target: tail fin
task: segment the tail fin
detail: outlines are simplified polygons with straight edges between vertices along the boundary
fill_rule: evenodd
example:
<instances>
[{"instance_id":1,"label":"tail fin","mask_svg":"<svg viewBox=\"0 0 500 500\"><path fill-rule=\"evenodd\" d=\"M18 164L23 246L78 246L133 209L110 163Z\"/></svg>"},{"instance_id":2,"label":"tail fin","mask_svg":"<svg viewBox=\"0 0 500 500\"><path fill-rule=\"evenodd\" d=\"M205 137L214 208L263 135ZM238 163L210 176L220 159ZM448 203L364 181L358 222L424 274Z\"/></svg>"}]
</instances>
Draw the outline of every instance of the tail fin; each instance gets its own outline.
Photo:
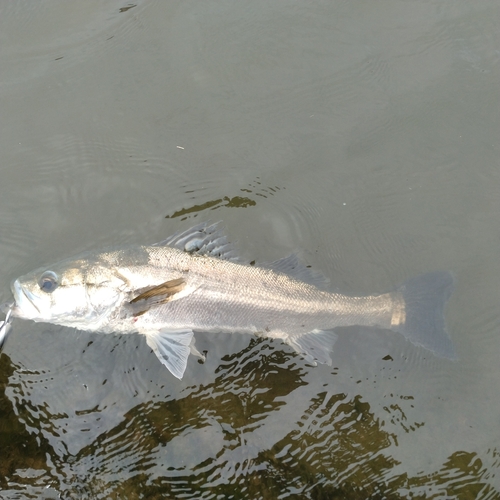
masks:
<instances>
[{"instance_id":1,"label":"tail fin","mask_svg":"<svg viewBox=\"0 0 500 500\"><path fill-rule=\"evenodd\" d=\"M432 272L409 280L398 289L405 301L405 323L393 328L413 343L419 345L431 351L441 357L456 359L455 351L451 340L446 330L444 315L444 308L454 288L454 278L450 272Z\"/></svg>"}]
</instances>

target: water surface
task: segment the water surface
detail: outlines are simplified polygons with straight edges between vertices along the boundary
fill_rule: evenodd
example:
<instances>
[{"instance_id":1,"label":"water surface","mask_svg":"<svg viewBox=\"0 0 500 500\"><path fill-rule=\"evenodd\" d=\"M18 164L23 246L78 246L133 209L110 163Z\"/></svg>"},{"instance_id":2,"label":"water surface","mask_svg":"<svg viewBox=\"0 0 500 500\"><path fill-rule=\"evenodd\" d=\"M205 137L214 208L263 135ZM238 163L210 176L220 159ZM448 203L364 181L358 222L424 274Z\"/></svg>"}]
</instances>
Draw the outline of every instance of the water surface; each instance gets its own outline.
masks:
<instances>
[{"instance_id":1,"label":"water surface","mask_svg":"<svg viewBox=\"0 0 500 500\"><path fill-rule=\"evenodd\" d=\"M500 498L499 388L500 378L498 224L500 175L498 142L499 12L497 2L288 2L66 2L58 0L48 3L12 2L0 6L1 175L0 192L0 299L10 299L9 281L39 266L102 246L153 243L203 220L222 220L245 258L265 263L297 251L306 264L324 272L337 290L358 295L389 291L413 276L435 270L452 270L458 283L445 313L459 361L442 360L389 332L352 328L341 331L331 366L313 367L281 343L236 335L197 336L197 347L208 352L204 365L191 357L182 382L162 367L141 336L101 335L17 320L0 359L0 498L265 498Z\"/></svg>"}]
</instances>

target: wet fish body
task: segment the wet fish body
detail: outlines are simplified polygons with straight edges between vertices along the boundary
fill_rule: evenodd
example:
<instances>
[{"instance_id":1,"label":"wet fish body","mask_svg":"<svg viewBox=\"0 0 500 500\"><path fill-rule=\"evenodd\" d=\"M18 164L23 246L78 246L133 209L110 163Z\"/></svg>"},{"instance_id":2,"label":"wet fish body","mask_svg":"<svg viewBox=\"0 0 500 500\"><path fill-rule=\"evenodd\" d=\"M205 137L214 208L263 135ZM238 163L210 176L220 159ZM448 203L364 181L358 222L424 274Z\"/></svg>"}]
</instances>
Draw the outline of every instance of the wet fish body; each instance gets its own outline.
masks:
<instances>
[{"instance_id":1,"label":"wet fish body","mask_svg":"<svg viewBox=\"0 0 500 500\"><path fill-rule=\"evenodd\" d=\"M176 377L181 378L185 370L189 352L199 354L194 346L193 332L237 332L282 339L310 361L331 364L330 352L337 337L333 329L344 326L364 325L397 331L414 343L422 346L441 356L454 357L453 347L445 328L443 309L453 287L453 279L448 272L431 273L413 279L393 292L362 297L351 297L330 291L327 280L319 274L306 267L293 255L266 266L253 266L240 260L218 224L200 224L190 229L174 235L159 244L107 250L94 254L88 253L33 272L14 281L12 287L16 304L12 312L15 317L52 323L96 332L125 334L137 332L146 336L147 342L161 361Z\"/></svg>"}]
</instances>

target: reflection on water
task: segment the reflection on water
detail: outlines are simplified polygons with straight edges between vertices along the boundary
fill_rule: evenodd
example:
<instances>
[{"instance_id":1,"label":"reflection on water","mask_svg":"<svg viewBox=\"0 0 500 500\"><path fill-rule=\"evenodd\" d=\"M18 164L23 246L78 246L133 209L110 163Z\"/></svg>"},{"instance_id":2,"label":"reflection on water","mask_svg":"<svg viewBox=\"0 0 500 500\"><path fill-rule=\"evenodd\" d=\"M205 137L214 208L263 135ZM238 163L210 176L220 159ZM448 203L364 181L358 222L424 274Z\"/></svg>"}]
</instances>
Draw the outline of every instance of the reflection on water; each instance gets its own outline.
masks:
<instances>
[{"instance_id":1,"label":"reflection on water","mask_svg":"<svg viewBox=\"0 0 500 500\"><path fill-rule=\"evenodd\" d=\"M250 206L255 206L256 202L246 197L241 197L237 196L232 198L226 197L220 199L209 201L203 204L199 205L195 205L186 209L183 209L175 212L171 215L167 215L166 218L170 218L184 217L181 220L185 220L187 217L182 216L210 209L214 209L222 207L235 207L244 208Z\"/></svg>"},{"instance_id":2,"label":"reflection on water","mask_svg":"<svg viewBox=\"0 0 500 500\"><path fill-rule=\"evenodd\" d=\"M488 468L474 452L455 452L434 474L411 477L399 469L401 464L391 456L391 448L397 441L397 435L388 433L381 418L377 416L362 396L333 391L335 384L329 381L313 395L306 380L308 367L295 354L284 352L277 343L253 339L247 348L223 359L212 382L186 388L184 396L162 401L145 400L124 413L118 423L105 432L96 431L91 425L79 432L91 434L91 442L73 454L67 450L64 426L59 425L62 418L71 420L83 414L97 421L113 408L90 408L85 412L75 411L69 406L65 415L51 413L50 403L35 405L20 392L30 387L30 374L14 388L16 404L14 410L2 391L16 368L3 353L0 379L1 395L1 445L9 458L0 463L0 483L4 491L14 492L18 487L26 493L51 495L56 490L65 498L242 498L254 499L299 498L406 498L409 491L426 498L436 494L459 498L494 498L495 492L486 475ZM500 452L493 448L486 459L499 463ZM402 409L393 407L388 413L406 419ZM42 425L42 434L29 425L36 420Z\"/></svg>"},{"instance_id":3,"label":"reflection on water","mask_svg":"<svg viewBox=\"0 0 500 500\"><path fill-rule=\"evenodd\" d=\"M198 204L176 211L172 214L165 217L168 218L177 218L181 217L181 220L186 220L188 215L193 214L196 218L197 213L207 210L215 210L223 207L232 208L244 208L257 205L256 201L246 196L235 196L231 197L225 196L223 198L207 201L202 204ZM277 186L273 187L264 188L260 186L261 184L258 177L256 181L250 184L248 188L241 188L240 191L244 192L265 198L274 194L281 189ZM199 191L198 189L190 189L185 193L192 195L192 193ZM195 195L190 197L196 199Z\"/></svg>"},{"instance_id":4,"label":"reflection on water","mask_svg":"<svg viewBox=\"0 0 500 500\"><path fill-rule=\"evenodd\" d=\"M51 452L41 445L40 441L31 433L27 432L26 427L16 414L19 408L14 409L10 401L5 394L5 389L8 384L8 379L17 368L6 354L2 353L0 357L0 447L1 451L0 468L0 492L6 492L10 489L31 492L35 497L42 494L49 483L40 478L50 472L46 460L46 452ZM3 498L1 493L0 498Z\"/></svg>"}]
</instances>

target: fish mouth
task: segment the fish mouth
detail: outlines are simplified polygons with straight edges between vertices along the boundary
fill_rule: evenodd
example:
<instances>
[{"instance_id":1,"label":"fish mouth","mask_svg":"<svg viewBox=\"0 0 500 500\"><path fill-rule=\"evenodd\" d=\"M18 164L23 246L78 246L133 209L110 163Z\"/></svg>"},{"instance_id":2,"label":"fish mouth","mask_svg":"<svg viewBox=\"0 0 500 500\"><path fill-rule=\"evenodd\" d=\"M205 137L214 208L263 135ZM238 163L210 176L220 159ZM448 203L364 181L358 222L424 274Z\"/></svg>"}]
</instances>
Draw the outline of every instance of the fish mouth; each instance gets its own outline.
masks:
<instances>
[{"instance_id":1,"label":"fish mouth","mask_svg":"<svg viewBox=\"0 0 500 500\"><path fill-rule=\"evenodd\" d=\"M40 317L41 312L35 303L38 297L34 294L22 287L18 280L15 280L12 284L11 288L14 296L15 302L13 313L16 317L27 318Z\"/></svg>"}]
</instances>

